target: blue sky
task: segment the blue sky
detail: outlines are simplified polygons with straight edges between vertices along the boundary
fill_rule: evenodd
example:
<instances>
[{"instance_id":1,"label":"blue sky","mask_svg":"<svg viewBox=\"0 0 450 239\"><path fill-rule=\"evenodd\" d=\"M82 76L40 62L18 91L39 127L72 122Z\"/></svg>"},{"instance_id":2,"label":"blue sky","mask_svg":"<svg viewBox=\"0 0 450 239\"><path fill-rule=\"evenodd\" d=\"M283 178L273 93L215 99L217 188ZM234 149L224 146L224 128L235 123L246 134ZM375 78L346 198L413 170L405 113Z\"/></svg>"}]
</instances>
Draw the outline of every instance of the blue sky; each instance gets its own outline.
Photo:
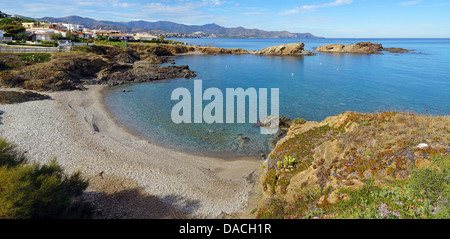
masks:
<instances>
[{"instance_id":1,"label":"blue sky","mask_svg":"<svg viewBox=\"0 0 450 239\"><path fill-rule=\"evenodd\" d=\"M250 0L94 0L0 0L0 10L12 14L17 14L32 17L42 17L46 16L59 17L74 15L93 18L99 20L126 21L139 20L158 21L163 20L192 25L200 25L208 23L214 23L228 27L236 27L257 28L265 30L286 30L292 32L309 32L315 35L327 37L360 38L413 37L450 38L450 0L286 0L282 1Z\"/></svg>"}]
</instances>

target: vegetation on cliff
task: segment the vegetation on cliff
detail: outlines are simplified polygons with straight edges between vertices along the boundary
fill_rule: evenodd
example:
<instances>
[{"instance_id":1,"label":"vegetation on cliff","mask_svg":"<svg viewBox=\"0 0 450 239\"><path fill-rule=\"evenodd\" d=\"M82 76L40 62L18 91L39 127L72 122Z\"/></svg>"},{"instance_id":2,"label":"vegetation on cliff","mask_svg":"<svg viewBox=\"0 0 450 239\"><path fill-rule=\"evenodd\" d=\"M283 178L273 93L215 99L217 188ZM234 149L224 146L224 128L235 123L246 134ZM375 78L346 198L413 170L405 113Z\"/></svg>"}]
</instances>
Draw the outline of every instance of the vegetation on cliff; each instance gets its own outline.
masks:
<instances>
[{"instance_id":1,"label":"vegetation on cliff","mask_svg":"<svg viewBox=\"0 0 450 239\"><path fill-rule=\"evenodd\" d=\"M90 218L93 214L93 209L92 205L78 198L88 186L88 182L82 178L80 172L75 173L70 175L66 175L63 170L55 161L47 165L29 164L23 154L16 151L15 147L4 140L0 138L0 219L7 219L49 218Z\"/></svg>"},{"instance_id":2,"label":"vegetation on cliff","mask_svg":"<svg viewBox=\"0 0 450 239\"><path fill-rule=\"evenodd\" d=\"M257 211L256 217L261 218L450 218L450 117L446 116L436 117L393 112L385 112L374 114L366 114L346 112L340 115L328 118L321 122L301 122L292 126L285 137L277 143L276 147L269 156L263 186L269 198Z\"/></svg>"}]
</instances>

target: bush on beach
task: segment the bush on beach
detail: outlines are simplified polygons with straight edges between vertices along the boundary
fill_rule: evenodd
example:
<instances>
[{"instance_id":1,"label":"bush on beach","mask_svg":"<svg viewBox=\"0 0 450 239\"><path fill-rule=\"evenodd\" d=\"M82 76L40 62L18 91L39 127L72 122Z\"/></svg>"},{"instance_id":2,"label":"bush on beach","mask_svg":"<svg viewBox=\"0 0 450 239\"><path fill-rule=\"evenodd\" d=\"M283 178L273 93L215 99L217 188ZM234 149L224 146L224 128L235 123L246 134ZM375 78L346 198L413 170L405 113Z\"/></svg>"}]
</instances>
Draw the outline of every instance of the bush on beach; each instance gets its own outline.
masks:
<instances>
[{"instance_id":1,"label":"bush on beach","mask_svg":"<svg viewBox=\"0 0 450 239\"><path fill-rule=\"evenodd\" d=\"M93 214L93 205L76 198L81 195L88 185L88 181L83 179L79 171L70 175L66 175L61 167L54 161L47 165L30 164L26 163L26 158L20 153L16 151L15 146L7 142L3 139L0 139L0 219L7 219L53 218L90 218Z\"/></svg>"}]
</instances>

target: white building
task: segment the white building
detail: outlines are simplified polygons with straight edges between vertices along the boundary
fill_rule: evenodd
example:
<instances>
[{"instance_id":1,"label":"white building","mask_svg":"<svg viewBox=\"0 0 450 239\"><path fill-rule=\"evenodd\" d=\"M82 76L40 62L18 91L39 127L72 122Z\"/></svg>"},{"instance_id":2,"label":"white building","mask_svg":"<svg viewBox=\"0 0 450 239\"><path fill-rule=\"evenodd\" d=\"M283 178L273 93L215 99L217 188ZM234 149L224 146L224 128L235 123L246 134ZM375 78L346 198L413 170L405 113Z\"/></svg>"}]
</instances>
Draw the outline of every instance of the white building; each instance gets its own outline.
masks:
<instances>
[{"instance_id":1,"label":"white building","mask_svg":"<svg viewBox=\"0 0 450 239\"><path fill-rule=\"evenodd\" d=\"M12 37L4 37L4 31L2 30L0 30L0 42L3 42L12 41Z\"/></svg>"},{"instance_id":2,"label":"white building","mask_svg":"<svg viewBox=\"0 0 450 239\"><path fill-rule=\"evenodd\" d=\"M151 35L143 35L137 34L137 35L133 37L137 40L150 40L157 39L157 36Z\"/></svg>"},{"instance_id":3,"label":"white building","mask_svg":"<svg viewBox=\"0 0 450 239\"><path fill-rule=\"evenodd\" d=\"M70 24L62 24L65 29L69 31L78 31L83 32L84 25Z\"/></svg>"},{"instance_id":4,"label":"white building","mask_svg":"<svg viewBox=\"0 0 450 239\"><path fill-rule=\"evenodd\" d=\"M66 37L66 32L54 29L49 29L51 30L31 30L27 31L27 34L32 35L33 35L33 40L51 41L52 40L51 37L53 34L57 34L59 33L64 37Z\"/></svg>"}]
</instances>

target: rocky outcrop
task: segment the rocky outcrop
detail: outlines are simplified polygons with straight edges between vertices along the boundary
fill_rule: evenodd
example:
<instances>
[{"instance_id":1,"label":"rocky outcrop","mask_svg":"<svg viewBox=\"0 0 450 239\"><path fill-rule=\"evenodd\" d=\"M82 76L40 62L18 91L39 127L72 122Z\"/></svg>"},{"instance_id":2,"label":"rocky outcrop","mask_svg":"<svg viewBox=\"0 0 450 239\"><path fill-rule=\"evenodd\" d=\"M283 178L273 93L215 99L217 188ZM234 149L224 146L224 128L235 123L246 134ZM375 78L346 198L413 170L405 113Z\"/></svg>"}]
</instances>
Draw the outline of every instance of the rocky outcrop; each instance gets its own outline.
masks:
<instances>
[{"instance_id":1,"label":"rocky outcrop","mask_svg":"<svg viewBox=\"0 0 450 239\"><path fill-rule=\"evenodd\" d=\"M215 47L207 46L196 46L192 49L189 49L188 52L195 51L204 54L245 54L266 55L289 56L294 56L315 55L314 53L304 50L304 43L290 43L292 44L287 44L269 47L263 49L259 51L249 51L242 49L227 49Z\"/></svg>"},{"instance_id":2,"label":"rocky outcrop","mask_svg":"<svg viewBox=\"0 0 450 239\"><path fill-rule=\"evenodd\" d=\"M358 42L360 43L352 44L348 45L340 44L325 45L317 48L315 51L319 52L330 53L344 53L367 54L382 54L382 51L387 51L395 53L402 53L412 51L407 49L399 48L383 48L382 44L378 44L369 42Z\"/></svg>"},{"instance_id":3,"label":"rocky outcrop","mask_svg":"<svg viewBox=\"0 0 450 239\"><path fill-rule=\"evenodd\" d=\"M154 65L168 61L167 55L171 57L172 53L168 48L160 47L144 47L146 48L132 47L128 48L111 46L92 46L94 47L79 48L79 51L72 53L54 54L51 60L47 62L28 66L16 71L10 71L2 75L1 83L6 86L5 81L10 86L41 91L52 91L84 89L83 84L103 84L112 85L150 81L174 78L190 78L196 76L194 72L190 70L188 66L176 66L160 67ZM6 75L8 79L4 79Z\"/></svg>"},{"instance_id":4,"label":"rocky outcrop","mask_svg":"<svg viewBox=\"0 0 450 239\"><path fill-rule=\"evenodd\" d=\"M227 49L215 47L202 47L200 46L196 48L197 51L204 54L248 54L252 52L242 49Z\"/></svg>"},{"instance_id":5,"label":"rocky outcrop","mask_svg":"<svg viewBox=\"0 0 450 239\"><path fill-rule=\"evenodd\" d=\"M282 56L299 55L303 56L304 55L314 55L314 53L310 52L304 50L304 43L290 43L292 44L287 44L269 47L263 49L254 53L254 54L259 55L273 55Z\"/></svg>"},{"instance_id":6,"label":"rocky outcrop","mask_svg":"<svg viewBox=\"0 0 450 239\"><path fill-rule=\"evenodd\" d=\"M85 81L85 83L92 84L106 84L112 86L121 84L132 83L136 83L160 80L166 79L179 78L189 78L196 77L196 74L192 71L191 71L187 65L179 66L171 66L161 67L157 66L145 61L141 61L143 62L138 62L132 65L117 65L111 68L105 69L98 73L97 78Z\"/></svg>"},{"instance_id":7,"label":"rocky outcrop","mask_svg":"<svg viewBox=\"0 0 450 239\"><path fill-rule=\"evenodd\" d=\"M265 117L258 120L259 121L252 126L257 127L264 127L268 129L274 128L272 126L272 125L276 125L276 122L278 122L277 128L278 126L278 128L277 132L272 135L274 136L270 138L268 142L269 148L271 149L275 148L276 145L278 141L285 137L289 129L293 123L294 122L290 119L286 117L282 116L275 116L271 115Z\"/></svg>"},{"instance_id":8,"label":"rocky outcrop","mask_svg":"<svg viewBox=\"0 0 450 239\"><path fill-rule=\"evenodd\" d=\"M316 48L318 49L315 50L319 52L336 53L348 53L369 54L379 54L383 49L382 45L380 44L376 44L369 42L362 42L348 45L340 44L327 45Z\"/></svg>"},{"instance_id":9,"label":"rocky outcrop","mask_svg":"<svg viewBox=\"0 0 450 239\"><path fill-rule=\"evenodd\" d=\"M354 190L362 188L369 181L380 187L385 187L395 180L409 180L412 167L418 168L430 167L433 155L450 156L450 149L445 138L449 135L445 125L450 124L450 116L435 117L393 112L384 112L373 114L365 114L353 112L344 112L338 115L327 118L321 122L310 121L300 124L293 123L286 136L277 143L275 148L269 155L267 161L267 171L262 183L265 191L279 200L283 200L287 208L295 204L299 197L299 193L311 190L318 190L323 194L310 204L311 208L318 204L325 205L334 204L343 200L348 200L348 195L343 194L342 190Z\"/></svg>"},{"instance_id":10,"label":"rocky outcrop","mask_svg":"<svg viewBox=\"0 0 450 239\"><path fill-rule=\"evenodd\" d=\"M406 49L402 48L383 48L383 51L387 51L391 53L405 53L413 51L413 50Z\"/></svg>"},{"instance_id":11,"label":"rocky outcrop","mask_svg":"<svg viewBox=\"0 0 450 239\"><path fill-rule=\"evenodd\" d=\"M17 91L4 90L0 91L0 103L10 104L15 103L22 103L22 102L38 100L51 99L51 97L50 96L37 93L29 91Z\"/></svg>"},{"instance_id":12,"label":"rocky outcrop","mask_svg":"<svg viewBox=\"0 0 450 239\"><path fill-rule=\"evenodd\" d=\"M44 91L52 91L69 90L82 89L82 79L95 78L97 73L103 69L109 66L108 61L94 54L82 53L72 54L74 53L65 53L63 54L56 54L53 56L51 61L33 65L26 67L17 72L17 76L23 84L18 86L26 89Z\"/></svg>"}]
</instances>

